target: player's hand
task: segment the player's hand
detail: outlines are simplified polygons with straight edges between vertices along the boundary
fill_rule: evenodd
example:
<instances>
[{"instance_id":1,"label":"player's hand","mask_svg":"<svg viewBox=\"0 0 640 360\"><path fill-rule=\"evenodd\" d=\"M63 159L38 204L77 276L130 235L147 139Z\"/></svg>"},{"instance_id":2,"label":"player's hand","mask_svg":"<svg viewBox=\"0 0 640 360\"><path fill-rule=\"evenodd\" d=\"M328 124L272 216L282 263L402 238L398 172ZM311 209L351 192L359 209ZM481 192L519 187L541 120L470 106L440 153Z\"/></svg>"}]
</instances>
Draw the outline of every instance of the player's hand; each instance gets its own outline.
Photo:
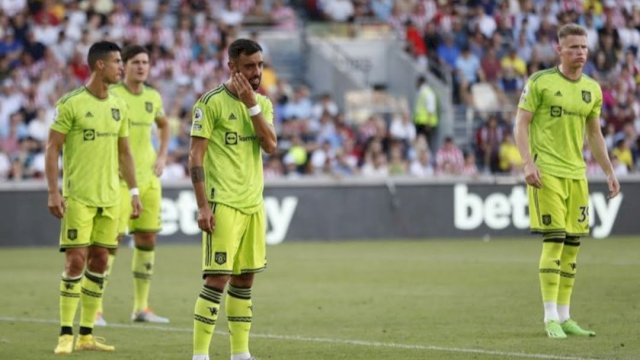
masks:
<instances>
[{"instance_id":1,"label":"player's hand","mask_svg":"<svg viewBox=\"0 0 640 360\"><path fill-rule=\"evenodd\" d=\"M527 184L534 187L539 189L542 188L542 184L540 172L534 163L527 163L524 167L525 180Z\"/></svg>"},{"instance_id":2,"label":"player's hand","mask_svg":"<svg viewBox=\"0 0 640 360\"><path fill-rule=\"evenodd\" d=\"M60 193L57 191L53 193L49 193L48 198L48 208L50 213L54 216L59 219L63 218L66 208L64 200Z\"/></svg>"},{"instance_id":3,"label":"player's hand","mask_svg":"<svg viewBox=\"0 0 640 360\"><path fill-rule=\"evenodd\" d=\"M215 227L215 216L212 212L209 206L204 206L199 209L197 221L198 221L198 227L203 231L208 233L212 233Z\"/></svg>"},{"instance_id":4,"label":"player's hand","mask_svg":"<svg viewBox=\"0 0 640 360\"><path fill-rule=\"evenodd\" d=\"M143 208L142 204L138 195L135 195L131 196L131 206L132 210L130 218L133 219L137 219L140 215L142 212Z\"/></svg>"},{"instance_id":5,"label":"player's hand","mask_svg":"<svg viewBox=\"0 0 640 360\"><path fill-rule=\"evenodd\" d=\"M608 187L609 191L608 198L610 199L616 197L620 192L620 185L615 174L611 173L613 174L608 175L607 178Z\"/></svg>"},{"instance_id":6,"label":"player's hand","mask_svg":"<svg viewBox=\"0 0 640 360\"><path fill-rule=\"evenodd\" d=\"M153 169L156 176L159 177L161 176L163 172L166 165L166 156L160 155L162 156L158 156L155 162L154 167Z\"/></svg>"},{"instance_id":7,"label":"player's hand","mask_svg":"<svg viewBox=\"0 0 640 360\"><path fill-rule=\"evenodd\" d=\"M257 102L255 94L251 85L244 75L239 72L237 72L232 75L232 85L236 90L238 98L249 108L255 106Z\"/></svg>"}]
</instances>

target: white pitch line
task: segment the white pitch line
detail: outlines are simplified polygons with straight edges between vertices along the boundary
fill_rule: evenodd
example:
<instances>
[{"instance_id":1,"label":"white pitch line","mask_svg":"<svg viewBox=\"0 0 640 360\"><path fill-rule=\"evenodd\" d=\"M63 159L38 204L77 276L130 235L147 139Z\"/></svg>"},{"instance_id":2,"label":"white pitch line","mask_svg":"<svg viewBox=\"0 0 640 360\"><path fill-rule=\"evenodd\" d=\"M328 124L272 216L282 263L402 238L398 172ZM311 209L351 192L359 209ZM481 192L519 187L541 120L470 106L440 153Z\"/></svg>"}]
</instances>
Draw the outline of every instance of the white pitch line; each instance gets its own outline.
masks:
<instances>
[{"instance_id":1,"label":"white pitch line","mask_svg":"<svg viewBox=\"0 0 640 360\"><path fill-rule=\"evenodd\" d=\"M416 345L360 340L336 339L331 338L309 337L289 335L264 334L252 333L250 337L280 340L288 340L306 342L325 343L349 345L413 350L436 351L458 353L464 353L486 355L491 355L514 358L542 359L553 360L599 360L592 358L587 358L571 356L517 352L507 352L495 350L490 350L467 348L449 347L429 345ZM192 328L181 328L168 326L144 325L109 323L108 327L119 328L153 330L168 332L192 332ZM36 323L59 324L59 320L34 319L0 316L0 322ZM217 330L215 334L228 335L228 333Z\"/></svg>"}]
</instances>

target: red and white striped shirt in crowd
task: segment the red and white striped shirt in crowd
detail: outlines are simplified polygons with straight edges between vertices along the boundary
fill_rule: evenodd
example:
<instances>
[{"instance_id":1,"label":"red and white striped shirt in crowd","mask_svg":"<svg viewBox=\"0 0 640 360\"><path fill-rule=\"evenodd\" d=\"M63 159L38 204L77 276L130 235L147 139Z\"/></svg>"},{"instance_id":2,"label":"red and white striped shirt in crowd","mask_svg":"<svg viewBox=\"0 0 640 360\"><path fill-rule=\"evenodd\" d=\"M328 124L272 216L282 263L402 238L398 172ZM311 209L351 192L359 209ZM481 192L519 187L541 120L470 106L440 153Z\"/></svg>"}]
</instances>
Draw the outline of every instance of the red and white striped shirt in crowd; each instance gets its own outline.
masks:
<instances>
[{"instance_id":1,"label":"red and white striped shirt in crowd","mask_svg":"<svg viewBox=\"0 0 640 360\"><path fill-rule=\"evenodd\" d=\"M438 173L449 174L460 174L463 168L464 164L464 159L462 151L451 141L445 141L445 144L437 151L436 156L436 161L437 169Z\"/></svg>"}]
</instances>

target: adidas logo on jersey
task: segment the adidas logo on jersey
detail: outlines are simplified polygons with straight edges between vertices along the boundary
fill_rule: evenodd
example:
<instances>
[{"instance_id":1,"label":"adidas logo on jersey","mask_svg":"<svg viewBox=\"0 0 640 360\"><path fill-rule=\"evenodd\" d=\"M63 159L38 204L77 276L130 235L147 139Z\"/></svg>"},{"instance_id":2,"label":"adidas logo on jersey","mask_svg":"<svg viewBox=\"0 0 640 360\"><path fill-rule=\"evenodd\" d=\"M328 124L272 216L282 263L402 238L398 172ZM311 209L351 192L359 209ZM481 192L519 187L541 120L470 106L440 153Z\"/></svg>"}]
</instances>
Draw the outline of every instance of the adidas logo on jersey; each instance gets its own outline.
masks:
<instances>
[{"instance_id":1,"label":"adidas logo on jersey","mask_svg":"<svg viewBox=\"0 0 640 360\"><path fill-rule=\"evenodd\" d=\"M556 97L562 97L562 93L559 91L558 90L555 94Z\"/></svg>"},{"instance_id":2,"label":"adidas logo on jersey","mask_svg":"<svg viewBox=\"0 0 640 360\"><path fill-rule=\"evenodd\" d=\"M93 113L92 115L91 111L88 111L85 115L86 118L90 118L93 117Z\"/></svg>"},{"instance_id":3,"label":"adidas logo on jersey","mask_svg":"<svg viewBox=\"0 0 640 360\"><path fill-rule=\"evenodd\" d=\"M237 120L237 118L235 114L233 113L232 112L229 116L228 120Z\"/></svg>"}]
</instances>

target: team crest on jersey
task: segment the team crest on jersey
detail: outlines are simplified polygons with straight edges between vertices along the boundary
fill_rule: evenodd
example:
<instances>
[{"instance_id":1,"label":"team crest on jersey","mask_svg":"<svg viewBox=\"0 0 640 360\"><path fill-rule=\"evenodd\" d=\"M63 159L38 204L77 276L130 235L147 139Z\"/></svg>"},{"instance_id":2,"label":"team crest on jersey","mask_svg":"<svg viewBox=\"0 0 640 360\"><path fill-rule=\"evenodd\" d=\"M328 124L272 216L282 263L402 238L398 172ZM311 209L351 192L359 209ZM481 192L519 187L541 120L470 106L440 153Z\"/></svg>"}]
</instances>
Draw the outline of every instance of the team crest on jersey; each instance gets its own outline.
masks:
<instances>
[{"instance_id":1,"label":"team crest on jersey","mask_svg":"<svg viewBox=\"0 0 640 360\"><path fill-rule=\"evenodd\" d=\"M226 252L215 252L214 259L216 263L216 264L221 265L227 262L227 256Z\"/></svg>"},{"instance_id":2,"label":"team crest on jersey","mask_svg":"<svg viewBox=\"0 0 640 360\"><path fill-rule=\"evenodd\" d=\"M119 109L115 108L112 108L111 110L112 114L112 118L116 121L119 121L120 119L120 113Z\"/></svg>"},{"instance_id":3,"label":"team crest on jersey","mask_svg":"<svg viewBox=\"0 0 640 360\"><path fill-rule=\"evenodd\" d=\"M585 103L590 103L591 101L591 93L590 91L582 90L582 98Z\"/></svg>"},{"instance_id":4,"label":"team crest on jersey","mask_svg":"<svg viewBox=\"0 0 640 360\"><path fill-rule=\"evenodd\" d=\"M77 229L68 229L67 234L67 238L70 240L76 240L77 238Z\"/></svg>"},{"instance_id":5,"label":"team crest on jersey","mask_svg":"<svg viewBox=\"0 0 640 360\"><path fill-rule=\"evenodd\" d=\"M547 215L542 215L542 223L547 226L551 224L552 220L551 215Z\"/></svg>"},{"instance_id":6,"label":"team crest on jersey","mask_svg":"<svg viewBox=\"0 0 640 360\"><path fill-rule=\"evenodd\" d=\"M145 101L145 110L149 113L151 113L153 110L153 104L151 102L147 101L146 103Z\"/></svg>"}]
</instances>

